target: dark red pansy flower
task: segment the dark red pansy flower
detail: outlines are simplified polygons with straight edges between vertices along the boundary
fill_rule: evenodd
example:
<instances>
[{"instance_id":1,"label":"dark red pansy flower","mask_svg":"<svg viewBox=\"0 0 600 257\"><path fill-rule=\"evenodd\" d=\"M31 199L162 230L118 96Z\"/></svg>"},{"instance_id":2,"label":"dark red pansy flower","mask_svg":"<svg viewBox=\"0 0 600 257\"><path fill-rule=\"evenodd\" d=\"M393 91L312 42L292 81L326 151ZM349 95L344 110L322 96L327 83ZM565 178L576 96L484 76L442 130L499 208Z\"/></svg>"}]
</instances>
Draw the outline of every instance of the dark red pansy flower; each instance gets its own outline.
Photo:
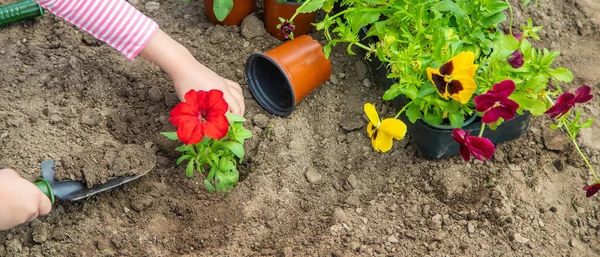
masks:
<instances>
[{"instance_id":1,"label":"dark red pansy flower","mask_svg":"<svg viewBox=\"0 0 600 257\"><path fill-rule=\"evenodd\" d=\"M591 89L588 85L583 85L576 89L575 94L568 92L563 94L558 98L556 103L544 113L547 114L552 118L560 117L568 112L570 109L574 107L576 103L584 103L592 99L594 96L590 94Z\"/></svg>"},{"instance_id":2,"label":"dark red pansy flower","mask_svg":"<svg viewBox=\"0 0 600 257\"><path fill-rule=\"evenodd\" d=\"M510 120L514 118L516 114L516 110L519 108L519 104L513 100L508 98L514 91L516 87L514 82L511 80L505 80L494 85L493 88L485 93L474 98L474 102L476 105L476 111L480 112L484 112L482 119L482 123L489 124L496 122L499 118L503 118L505 120Z\"/></svg>"},{"instance_id":3,"label":"dark red pansy flower","mask_svg":"<svg viewBox=\"0 0 600 257\"><path fill-rule=\"evenodd\" d=\"M470 131L466 132L461 129L454 129L452 136L455 141L460 145L460 154L462 158L466 161L470 161L470 156L473 155L477 159L484 162L484 158L488 160L492 158L495 151L495 147L489 139L481 137L473 136L469 136Z\"/></svg>"},{"instance_id":4,"label":"dark red pansy flower","mask_svg":"<svg viewBox=\"0 0 600 257\"><path fill-rule=\"evenodd\" d=\"M522 34L520 33L516 33L518 34L513 34L514 37L519 41L523 40L522 39Z\"/></svg>"},{"instance_id":5,"label":"dark red pansy flower","mask_svg":"<svg viewBox=\"0 0 600 257\"><path fill-rule=\"evenodd\" d=\"M289 39L291 34L295 28L294 24L293 26L289 21L285 21L280 25L279 29L284 33L286 39Z\"/></svg>"},{"instance_id":6,"label":"dark red pansy flower","mask_svg":"<svg viewBox=\"0 0 600 257\"><path fill-rule=\"evenodd\" d=\"M586 197L588 197L588 198L596 194L600 189L600 183L595 183L597 184L591 185L592 186L587 185L583 187L583 190L587 191L586 193Z\"/></svg>"},{"instance_id":7,"label":"dark red pansy flower","mask_svg":"<svg viewBox=\"0 0 600 257\"><path fill-rule=\"evenodd\" d=\"M514 69L515 68L519 68L523 66L524 65L524 61L522 52L518 50L516 50L508 57L508 61Z\"/></svg>"},{"instance_id":8,"label":"dark red pansy flower","mask_svg":"<svg viewBox=\"0 0 600 257\"><path fill-rule=\"evenodd\" d=\"M170 114L171 118L169 119L172 124L177 127L177 135L181 142L185 144L195 144L199 142L206 136L215 139L223 138L227 134L229 126L228 120L225 114L228 110L228 105L224 98L221 90L214 90L207 91L201 91L190 90L185 95L185 101L178 104L171 110Z\"/></svg>"}]
</instances>

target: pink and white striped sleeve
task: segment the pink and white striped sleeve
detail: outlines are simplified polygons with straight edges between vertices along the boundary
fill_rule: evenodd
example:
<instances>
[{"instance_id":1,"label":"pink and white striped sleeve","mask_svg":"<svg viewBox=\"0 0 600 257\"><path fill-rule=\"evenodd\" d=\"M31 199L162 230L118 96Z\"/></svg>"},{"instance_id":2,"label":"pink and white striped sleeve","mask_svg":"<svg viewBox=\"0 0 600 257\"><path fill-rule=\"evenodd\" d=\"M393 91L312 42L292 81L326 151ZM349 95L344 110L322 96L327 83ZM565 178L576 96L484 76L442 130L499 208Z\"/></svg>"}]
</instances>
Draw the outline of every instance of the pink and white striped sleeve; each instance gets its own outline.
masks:
<instances>
[{"instance_id":1,"label":"pink and white striped sleeve","mask_svg":"<svg viewBox=\"0 0 600 257\"><path fill-rule=\"evenodd\" d=\"M135 8L124 0L36 0L42 7L57 16L62 18L116 49L129 59L133 60L151 39L154 34L158 29L158 24Z\"/></svg>"}]
</instances>

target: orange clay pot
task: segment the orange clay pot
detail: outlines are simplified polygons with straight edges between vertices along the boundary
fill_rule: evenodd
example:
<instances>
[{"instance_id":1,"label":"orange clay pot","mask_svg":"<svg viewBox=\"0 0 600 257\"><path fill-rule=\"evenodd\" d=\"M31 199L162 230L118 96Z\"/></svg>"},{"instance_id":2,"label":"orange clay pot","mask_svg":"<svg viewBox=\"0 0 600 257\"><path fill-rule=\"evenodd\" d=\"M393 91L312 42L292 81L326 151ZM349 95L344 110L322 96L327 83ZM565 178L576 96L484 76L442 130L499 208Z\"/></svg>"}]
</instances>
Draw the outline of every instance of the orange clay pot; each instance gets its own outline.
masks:
<instances>
[{"instance_id":1,"label":"orange clay pot","mask_svg":"<svg viewBox=\"0 0 600 257\"><path fill-rule=\"evenodd\" d=\"M274 37L281 40L285 40L285 34L278 29L277 25L281 24L280 17L289 20L294 14L297 8L301 6L302 3L293 2L279 3L275 0L264 0L264 21L266 30ZM301 13L296 16L292 22L295 27L293 34L296 37L307 34L312 31L313 26L311 23L315 22L316 12L310 13Z\"/></svg>"},{"instance_id":2,"label":"orange clay pot","mask_svg":"<svg viewBox=\"0 0 600 257\"><path fill-rule=\"evenodd\" d=\"M241 24L244 18L248 16L251 13L255 11L256 7L256 0L233 0L233 7L230 12L222 22L217 19L215 15L213 10L213 6L214 0L203 0L204 4L205 12L210 21L214 24L219 24L229 26L236 26Z\"/></svg>"},{"instance_id":3,"label":"orange clay pot","mask_svg":"<svg viewBox=\"0 0 600 257\"><path fill-rule=\"evenodd\" d=\"M325 57L322 47L318 42L307 35L304 35L288 41L265 53L254 53L247 59L245 71L247 77L250 90L255 98L264 109L277 116L289 116L293 111L297 104L314 90L324 83L330 78L332 67L330 61Z\"/></svg>"}]
</instances>

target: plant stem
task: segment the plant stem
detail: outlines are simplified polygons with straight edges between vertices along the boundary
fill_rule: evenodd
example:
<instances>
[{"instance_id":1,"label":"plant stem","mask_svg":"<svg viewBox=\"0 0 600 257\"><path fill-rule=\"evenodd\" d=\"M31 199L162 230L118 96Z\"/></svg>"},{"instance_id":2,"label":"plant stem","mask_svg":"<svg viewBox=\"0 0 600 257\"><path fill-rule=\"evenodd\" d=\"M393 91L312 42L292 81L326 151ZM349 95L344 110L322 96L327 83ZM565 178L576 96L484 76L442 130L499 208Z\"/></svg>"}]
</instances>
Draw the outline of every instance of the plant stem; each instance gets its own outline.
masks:
<instances>
[{"instance_id":1,"label":"plant stem","mask_svg":"<svg viewBox=\"0 0 600 257\"><path fill-rule=\"evenodd\" d=\"M403 112L415 101L413 100L412 100L404 106L396 115L394 118L394 119L398 119L398 118L402 112Z\"/></svg>"},{"instance_id":2,"label":"plant stem","mask_svg":"<svg viewBox=\"0 0 600 257\"><path fill-rule=\"evenodd\" d=\"M576 137L567 129L565 129L565 130L571 139L578 153L584 161L591 172L596 181L596 183L600 183L600 181L595 173L594 169L593 168L581 150L577 142L576 141Z\"/></svg>"},{"instance_id":3,"label":"plant stem","mask_svg":"<svg viewBox=\"0 0 600 257\"><path fill-rule=\"evenodd\" d=\"M509 8L510 15L511 17L510 16L509 27L509 32L512 36L513 35L512 31L513 21L514 17L513 10L512 6L508 0L506 0L504 1L508 4Z\"/></svg>"},{"instance_id":4,"label":"plant stem","mask_svg":"<svg viewBox=\"0 0 600 257\"><path fill-rule=\"evenodd\" d=\"M482 137L483 133L485 129L485 123L482 122L481 129L480 127L480 132L478 136L481 137Z\"/></svg>"},{"instance_id":5,"label":"plant stem","mask_svg":"<svg viewBox=\"0 0 600 257\"><path fill-rule=\"evenodd\" d=\"M587 158L583 153L578 144L576 141L576 135L570 132L568 128L564 128L569 125L565 124L571 122L565 117L569 114L566 114L559 118L559 125L564 122L565 126L564 127L560 127L568 134L578 153L585 163L592 174L596 182L596 183L600 183L600 181L597 176L592 166ZM546 94L545 95L546 99L553 105L554 105L554 101Z\"/></svg>"}]
</instances>

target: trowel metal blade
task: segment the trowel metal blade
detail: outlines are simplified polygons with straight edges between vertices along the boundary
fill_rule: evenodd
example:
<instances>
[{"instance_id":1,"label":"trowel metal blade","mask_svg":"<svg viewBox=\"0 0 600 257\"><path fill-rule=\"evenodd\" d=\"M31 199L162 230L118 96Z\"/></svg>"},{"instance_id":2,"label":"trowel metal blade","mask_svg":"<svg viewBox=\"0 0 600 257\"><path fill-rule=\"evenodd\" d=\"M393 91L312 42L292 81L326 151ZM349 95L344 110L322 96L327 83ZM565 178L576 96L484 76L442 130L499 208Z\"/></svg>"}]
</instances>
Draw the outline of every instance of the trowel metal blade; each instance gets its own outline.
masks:
<instances>
[{"instance_id":1,"label":"trowel metal blade","mask_svg":"<svg viewBox=\"0 0 600 257\"><path fill-rule=\"evenodd\" d=\"M72 181L50 182L53 191L54 191L54 196L62 200L69 201L75 201L82 200L91 196L95 194L103 192L119 186L134 180L144 175L137 175L135 176L128 176L116 178L112 179L107 182L103 184L96 185L92 187L88 188L82 183L77 181Z\"/></svg>"},{"instance_id":2,"label":"trowel metal blade","mask_svg":"<svg viewBox=\"0 0 600 257\"><path fill-rule=\"evenodd\" d=\"M146 174L145 173L133 176L125 176L112 179L103 184L94 185L88 189L85 184L79 181L55 181L54 160L43 161L41 165L42 171L42 177L50 183L55 197L67 201L75 201L84 199L98 193L103 192L134 180Z\"/></svg>"}]
</instances>

